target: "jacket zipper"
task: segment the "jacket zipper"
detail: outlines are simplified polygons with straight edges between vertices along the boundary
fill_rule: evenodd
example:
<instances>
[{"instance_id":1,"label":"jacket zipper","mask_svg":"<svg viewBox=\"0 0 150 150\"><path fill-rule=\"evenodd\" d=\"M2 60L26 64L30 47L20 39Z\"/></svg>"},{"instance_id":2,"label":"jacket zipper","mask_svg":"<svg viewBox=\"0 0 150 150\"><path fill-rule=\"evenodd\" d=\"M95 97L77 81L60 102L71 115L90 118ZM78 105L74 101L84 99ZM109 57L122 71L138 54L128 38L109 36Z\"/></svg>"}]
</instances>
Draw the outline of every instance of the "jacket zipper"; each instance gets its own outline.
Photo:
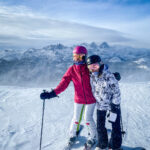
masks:
<instances>
[{"instance_id":1,"label":"jacket zipper","mask_svg":"<svg viewBox=\"0 0 150 150\"><path fill-rule=\"evenodd\" d=\"M87 105L87 102L84 89L83 84L82 74L81 67L80 68L81 79L82 83L83 91L86 103Z\"/></svg>"}]
</instances>

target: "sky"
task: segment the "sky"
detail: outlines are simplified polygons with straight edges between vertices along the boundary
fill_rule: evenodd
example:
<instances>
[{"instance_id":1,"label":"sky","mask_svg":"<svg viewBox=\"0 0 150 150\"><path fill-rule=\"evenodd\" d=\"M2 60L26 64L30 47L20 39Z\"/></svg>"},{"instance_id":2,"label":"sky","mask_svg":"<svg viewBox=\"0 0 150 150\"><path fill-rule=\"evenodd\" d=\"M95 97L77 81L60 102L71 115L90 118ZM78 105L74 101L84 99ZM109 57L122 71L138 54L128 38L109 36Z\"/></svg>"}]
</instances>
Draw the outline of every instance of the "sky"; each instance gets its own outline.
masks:
<instances>
[{"instance_id":1,"label":"sky","mask_svg":"<svg viewBox=\"0 0 150 150\"><path fill-rule=\"evenodd\" d=\"M150 48L150 41L149 43L150 35L150 0L0 0L0 48L28 48L33 47L38 48L42 47L46 45L60 43L67 45L78 44L85 42L92 42L101 43L105 41L113 45L122 45L135 47L140 48Z\"/></svg>"}]
</instances>

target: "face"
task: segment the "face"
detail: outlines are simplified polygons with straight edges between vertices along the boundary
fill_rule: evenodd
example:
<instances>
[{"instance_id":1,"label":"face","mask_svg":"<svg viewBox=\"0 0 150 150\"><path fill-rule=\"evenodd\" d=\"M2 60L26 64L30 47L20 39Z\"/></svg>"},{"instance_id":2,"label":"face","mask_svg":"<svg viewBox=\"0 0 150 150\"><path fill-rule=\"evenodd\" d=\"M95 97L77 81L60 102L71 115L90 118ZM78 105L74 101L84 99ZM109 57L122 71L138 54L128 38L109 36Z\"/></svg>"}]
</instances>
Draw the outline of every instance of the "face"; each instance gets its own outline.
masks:
<instances>
[{"instance_id":1,"label":"face","mask_svg":"<svg viewBox=\"0 0 150 150\"><path fill-rule=\"evenodd\" d=\"M76 62L81 62L84 55L85 57L85 54L79 54L73 53L73 60Z\"/></svg>"},{"instance_id":2,"label":"face","mask_svg":"<svg viewBox=\"0 0 150 150\"><path fill-rule=\"evenodd\" d=\"M98 72L100 67L99 64L100 63L93 63L95 64L88 65L88 68L90 72Z\"/></svg>"}]
</instances>

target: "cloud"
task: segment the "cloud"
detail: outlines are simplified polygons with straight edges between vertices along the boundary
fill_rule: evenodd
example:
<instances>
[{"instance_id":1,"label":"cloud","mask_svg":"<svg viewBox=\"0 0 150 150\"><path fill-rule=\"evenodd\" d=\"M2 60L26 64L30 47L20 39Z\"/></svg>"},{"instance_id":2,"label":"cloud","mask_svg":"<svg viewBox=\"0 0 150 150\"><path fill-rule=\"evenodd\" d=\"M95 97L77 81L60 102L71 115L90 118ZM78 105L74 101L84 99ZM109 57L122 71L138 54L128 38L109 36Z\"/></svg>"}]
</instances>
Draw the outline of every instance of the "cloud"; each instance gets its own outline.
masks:
<instances>
[{"instance_id":1,"label":"cloud","mask_svg":"<svg viewBox=\"0 0 150 150\"><path fill-rule=\"evenodd\" d=\"M55 20L48 17L39 13L35 13L31 10L23 6L10 6L12 7L4 6L0 6L0 29L1 27L0 34L0 42L3 46L3 48L6 42L6 47L12 46L19 47L35 47L44 46L51 43L56 42L62 42L65 44L75 44L81 42L93 42L91 41L100 42L107 41L110 43L116 43L125 44L133 40L130 40L132 39L126 37L123 33L116 31L118 30L113 30L91 26L74 22Z\"/></svg>"},{"instance_id":2,"label":"cloud","mask_svg":"<svg viewBox=\"0 0 150 150\"><path fill-rule=\"evenodd\" d=\"M43 0L45 1L39 0L25 0L17 1L13 0L11 1L7 1L3 0L3 3L8 4L13 6L22 5L32 9L32 10L40 12L40 13L48 15L51 18L55 19L55 18L63 20L67 20L77 21L75 22L81 21L81 23L87 22L90 23L90 21L94 22L108 21L106 20L113 21L124 21L137 19L145 17L149 14L150 14L150 2L149 2L145 0L132 0L132 2L129 0L121 0L123 1L117 0L66 0Z\"/></svg>"}]
</instances>

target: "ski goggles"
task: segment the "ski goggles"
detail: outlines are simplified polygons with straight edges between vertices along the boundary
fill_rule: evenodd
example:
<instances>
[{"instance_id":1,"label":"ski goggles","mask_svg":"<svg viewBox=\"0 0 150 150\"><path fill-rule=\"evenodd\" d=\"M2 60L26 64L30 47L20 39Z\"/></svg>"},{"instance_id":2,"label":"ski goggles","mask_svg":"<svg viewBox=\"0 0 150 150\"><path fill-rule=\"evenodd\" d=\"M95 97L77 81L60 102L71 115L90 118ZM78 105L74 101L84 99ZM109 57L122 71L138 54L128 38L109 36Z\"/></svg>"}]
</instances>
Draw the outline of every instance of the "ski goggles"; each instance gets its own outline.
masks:
<instances>
[{"instance_id":1,"label":"ski goggles","mask_svg":"<svg viewBox=\"0 0 150 150\"><path fill-rule=\"evenodd\" d=\"M79 54L73 53L73 59L76 60L82 61L83 56L85 56L85 54Z\"/></svg>"},{"instance_id":2,"label":"ski goggles","mask_svg":"<svg viewBox=\"0 0 150 150\"><path fill-rule=\"evenodd\" d=\"M87 66L90 71L94 70L98 70L100 66L99 67L99 63L93 63L95 64L91 64Z\"/></svg>"}]
</instances>

